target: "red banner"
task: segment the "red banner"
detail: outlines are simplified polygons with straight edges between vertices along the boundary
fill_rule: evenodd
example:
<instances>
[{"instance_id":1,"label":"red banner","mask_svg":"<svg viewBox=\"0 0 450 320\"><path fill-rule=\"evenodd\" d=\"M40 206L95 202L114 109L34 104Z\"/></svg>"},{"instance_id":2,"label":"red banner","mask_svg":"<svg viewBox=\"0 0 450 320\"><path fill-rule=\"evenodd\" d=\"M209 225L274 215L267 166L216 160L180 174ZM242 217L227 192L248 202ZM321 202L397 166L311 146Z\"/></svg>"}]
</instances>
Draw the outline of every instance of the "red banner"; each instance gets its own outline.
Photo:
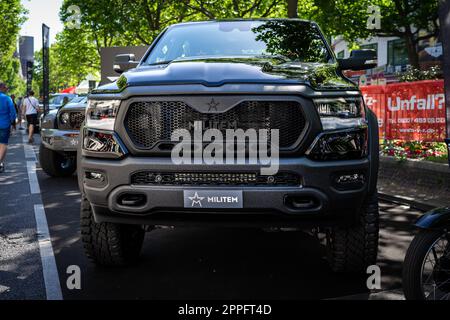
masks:
<instances>
[{"instance_id":1,"label":"red banner","mask_svg":"<svg viewBox=\"0 0 450 320\"><path fill-rule=\"evenodd\" d=\"M392 84L382 86L365 86L361 88L366 104L371 110L375 112L378 118L380 134L380 138L404 140L435 141L443 141L446 135L444 80L421 81Z\"/></svg>"}]
</instances>

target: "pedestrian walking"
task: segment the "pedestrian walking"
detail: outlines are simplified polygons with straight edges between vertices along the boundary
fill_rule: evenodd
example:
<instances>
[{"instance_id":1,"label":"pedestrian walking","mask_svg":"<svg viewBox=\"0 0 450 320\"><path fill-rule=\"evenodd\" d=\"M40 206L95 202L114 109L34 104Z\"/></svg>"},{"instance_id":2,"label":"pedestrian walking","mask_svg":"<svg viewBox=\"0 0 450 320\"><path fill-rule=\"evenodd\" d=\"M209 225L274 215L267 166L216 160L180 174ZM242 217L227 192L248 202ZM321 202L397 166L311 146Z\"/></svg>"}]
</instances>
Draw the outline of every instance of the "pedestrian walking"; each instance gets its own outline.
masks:
<instances>
[{"instance_id":1,"label":"pedestrian walking","mask_svg":"<svg viewBox=\"0 0 450 320\"><path fill-rule=\"evenodd\" d=\"M13 103L15 111L16 111L16 116L19 115L19 110L15 100L15 95L11 95L10 97ZM15 131L17 130L16 126L17 122L17 118L15 119L11 122L11 127L13 131Z\"/></svg>"},{"instance_id":2,"label":"pedestrian walking","mask_svg":"<svg viewBox=\"0 0 450 320\"><path fill-rule=\"evenodd\" d=\"M30 91L28 96L23 99L22 104L22 111L26 118L28 127L28 134L29 136L28 143L33 144L34 140L33 136L35 127L38 123L39 102L34 96L34 91Z\"/></svg>"},{"instance_id":3,"label":"pedestrian walking","mask_svg":"<svg viewBox=\"0 0 450 320\"><path fill-rule=\"evenodd\" d=\"M22 126L22 124L23 120L24 120L22 115L23 113L22 109L22 105L23 97L19 97L17 100L18 113L17 115L19 127L19 130L25 130Z\"/></svg>"},{"instance_id":4,"label":"pedestrian walking","mask_svg":"<svg viewBox=\"0 0 450 320\"><path fill-rule=\"evenodd\" d=\"M13 102L10 97L6 95L8 88L4 82L0 82L0 173L3 173L5 169L4 160L6 156L8 142L9 142L10 133L11 125L12 121L16 119L16 113Z\"/></svg>"}]
</instances>

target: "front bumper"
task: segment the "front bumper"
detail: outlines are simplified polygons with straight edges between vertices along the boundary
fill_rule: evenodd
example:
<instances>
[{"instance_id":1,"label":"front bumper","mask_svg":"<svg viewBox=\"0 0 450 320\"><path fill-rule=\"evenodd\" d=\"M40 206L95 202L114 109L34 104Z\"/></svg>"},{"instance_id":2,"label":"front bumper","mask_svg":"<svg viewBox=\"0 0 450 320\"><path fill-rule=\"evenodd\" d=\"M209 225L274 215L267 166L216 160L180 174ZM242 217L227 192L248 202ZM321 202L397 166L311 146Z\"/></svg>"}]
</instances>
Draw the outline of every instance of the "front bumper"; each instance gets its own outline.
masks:
<instances>
[{"instance_id":1,"label":"front bumper","mask_svg":"<svg viewBox=\"0 0 450 320\"><path fill-rule=\"evenodd\" d=\"M174 165L169 157L127 157L121 160L96 159L80 156L78 166L78 174L80 186L94 209L94 215L97 222L106 222L167 225L192 224L203 222L226 225L230 222L253 226L262 224L286 226L311 224L320 225L353 222L367 195L370 170L370 159L342 161L322 162L311 161L305 157L287 158L280 158L279 171L295 173L301 177L301 186L224 186L207 186L135 185L131 184L131 175L138 171L146 170L156 172L206 172L210 173L259 171L260 167L256 165ZM228 209L184 208L184 190L242 190L243 200L243 209ZM333 185L333 179L340 173L350 174L355 172L364 175L366 182L358 188L349 190L340 190ZM118 199L125 194L145 194L145 202L137 206L123 206ZM314 199L315 206L300 208L291 207L288 200L293 197ZM103 181L89 179L89 172L103 173Z\"/></svg>"},{"instance_id":2,"label":"front bumper","mask_svg":"<svg viewBox=\"0 0 450 320\"><path fill-rule=\"evenodd\" d=\"M79 144L79 130L67 130L51 129L47 129L41 128L41 140L45 147L54 151L61 152L76 152Z\"/></svg>"}]
</instances>

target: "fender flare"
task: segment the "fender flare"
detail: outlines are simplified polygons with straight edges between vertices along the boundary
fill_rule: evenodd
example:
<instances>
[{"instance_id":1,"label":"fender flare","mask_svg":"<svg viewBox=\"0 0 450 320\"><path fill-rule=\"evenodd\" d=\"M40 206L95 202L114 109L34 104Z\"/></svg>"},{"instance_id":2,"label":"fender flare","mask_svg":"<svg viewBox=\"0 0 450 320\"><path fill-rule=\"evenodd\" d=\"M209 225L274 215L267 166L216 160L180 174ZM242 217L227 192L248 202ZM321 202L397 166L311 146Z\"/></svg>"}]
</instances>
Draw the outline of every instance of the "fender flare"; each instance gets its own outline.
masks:
<instances>
[{"instance_id":1,"label":"fender flare","mask_svg":"<svg viewBox=\"0 0 450 320\"><path fill-rule=\"evenodd\" d=\"M442 208L437 208L432 210L428 212L423 215L416 221L415 226L422 229L442 229L450 226L450 207L444 207Z\"/></svg>"}]
</instances>

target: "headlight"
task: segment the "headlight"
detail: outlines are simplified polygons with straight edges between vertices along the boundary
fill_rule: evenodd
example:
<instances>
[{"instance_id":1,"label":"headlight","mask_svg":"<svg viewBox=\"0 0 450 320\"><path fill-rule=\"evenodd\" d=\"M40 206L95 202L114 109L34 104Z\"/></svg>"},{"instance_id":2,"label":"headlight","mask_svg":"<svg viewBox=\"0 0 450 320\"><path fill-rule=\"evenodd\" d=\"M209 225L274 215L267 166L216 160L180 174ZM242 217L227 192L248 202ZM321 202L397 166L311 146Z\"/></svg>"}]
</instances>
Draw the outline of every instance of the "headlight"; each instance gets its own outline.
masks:
<instances>
[{"instance_id":1,"label":"headlight","mask_svg":"<svg viewBox=\"0 0 450 320\"><path fill-rule=\"evenodd\" d=\"M60 115L60 120L62 124L67 124L69 121L69 113L65 112Z\"/></svg>"},{"instance_id":2,"label":"headlight","mask_svg":"<svg viewBox=\"0 0 450 320\"><path fill-rule=\"evenodd\" d=\"M364 104L361 96L357 98L327 98L315 99L314 102L320 117L322 124L323 130L338 130L343 129L365 127L367 123Z\"/></svg>"},{"instance_id":3,"label":"headlight","mask_svg":"<svg viewBox=\"0 0 450 320\"><path fill-rule=\"evenodd\" d=\"M104 130L114 130L114 126L115 120L119 107L121 100L89 100L86 112L86 127Z\"/></svg>"},{"instance_id":4,"label":"headlight","mask_svg":"<svg viewBox=\"0 0 450 320\"><path fill-rule=\"evenodd\" d=\"M306 155L311 159L320 161L335 160L347 160L360 159L366 156L368 151L367 136L368 128L361 128L359 129L352 129L324 132L320 135L316 139L310 148L306 151Z\"/></svg>"},{"instance_id":5,"label":"headlight","mask_svg":"<svg viewBox=\"0 0 450 320\"><path fill-rule=\"evenodd\" d=\"M93 130L90 128L84 128L83 133L82 147L82 151L83 155L87 156L109 158L120 158L127 154L128 152L125 146L121 142L119 138L116 133L109 131Z\"/></svg>"}]
</instances>

